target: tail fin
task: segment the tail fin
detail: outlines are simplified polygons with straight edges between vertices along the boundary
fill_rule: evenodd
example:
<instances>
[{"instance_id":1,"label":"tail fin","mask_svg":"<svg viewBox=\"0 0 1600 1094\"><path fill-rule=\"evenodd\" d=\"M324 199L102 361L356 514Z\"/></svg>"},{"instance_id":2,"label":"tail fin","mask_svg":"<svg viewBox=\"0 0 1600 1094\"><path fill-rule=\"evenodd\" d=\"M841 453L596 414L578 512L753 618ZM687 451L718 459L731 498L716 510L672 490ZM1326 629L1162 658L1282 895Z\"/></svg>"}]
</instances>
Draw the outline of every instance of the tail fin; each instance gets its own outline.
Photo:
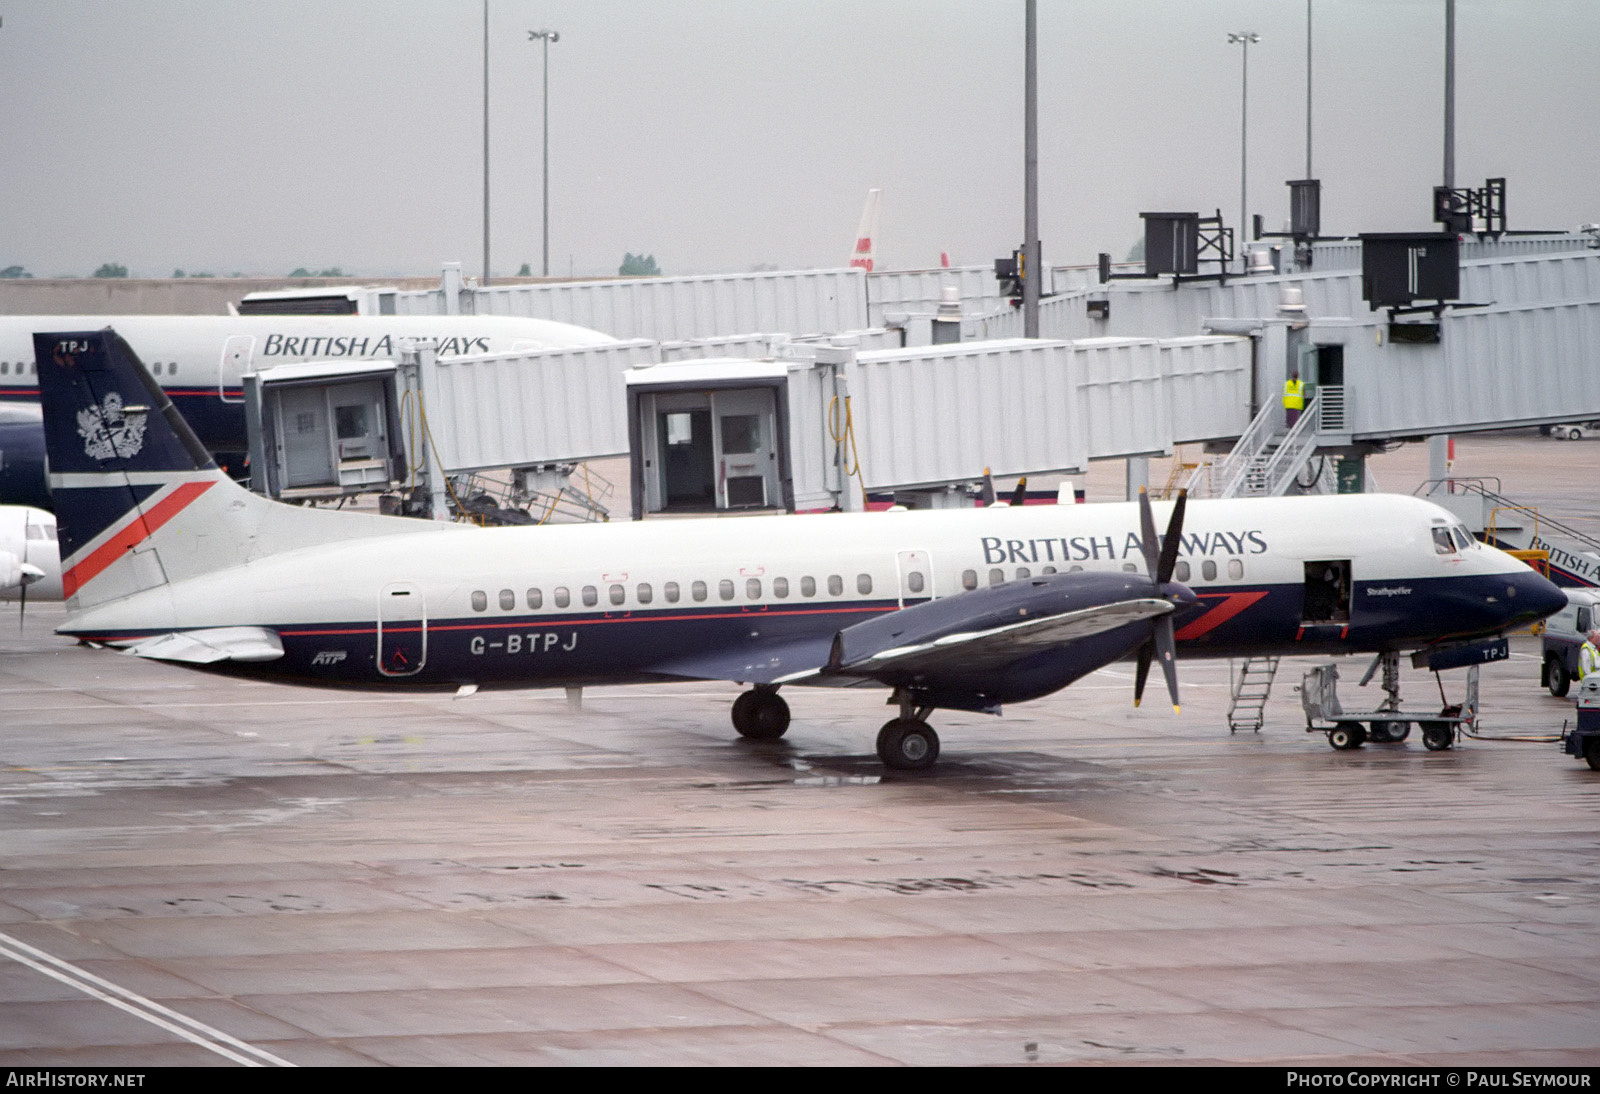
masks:
<instances>
[{"instance_id":1,"label":"tail fin","mask_svg":"<svg viewBox=\"0 0 1600 1094\"><path fill-rule=\"evenodd\" d=\"M849 265L853 267L859 267L869 272L873 271L876 261L876 239L878 228L881 189L875 188L869 190L857 234L857 238Z\"/></svg>"},{"instance_id":2,"label":"tail fin","mask_svg":"<svg viewBox=\"0 0 1600 1094\"><path fill-rule=\"evenodd\" d=\"M63 591L74 611L283 550L392 531L417 530L417 521L298 509L252 495L226 477L126 341L109 328L100 331L34 334L34 343L44 418L49 478L59 525Z\"/></svg>"}]
</instances>

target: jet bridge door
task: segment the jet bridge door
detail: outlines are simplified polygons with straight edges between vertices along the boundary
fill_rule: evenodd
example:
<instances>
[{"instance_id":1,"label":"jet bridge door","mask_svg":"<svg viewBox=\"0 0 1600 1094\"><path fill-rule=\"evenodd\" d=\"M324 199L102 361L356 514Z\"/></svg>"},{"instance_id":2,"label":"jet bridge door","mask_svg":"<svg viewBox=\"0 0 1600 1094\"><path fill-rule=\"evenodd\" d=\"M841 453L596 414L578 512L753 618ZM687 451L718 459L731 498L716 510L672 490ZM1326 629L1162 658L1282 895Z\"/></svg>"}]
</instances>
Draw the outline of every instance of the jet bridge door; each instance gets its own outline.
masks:
<instances>
[{"instance_id":1,"label":"jet bridge door","mask_svg":"<svg viewBox=\"0 0 1600 1094\"><path fill-rule=\"evenodd\" d=\"M717 430L719 509L763 508L779 504L774 392L770 386L739 390L716 391L712 398L718 425Z\"/></svg>"},{"instance_id":2,"label":"jet bridge door","mask_svg":"<svg viewBox=\"0 0 1600 1094\"><path fill-rule=\"evenodd\" d=\"M377 667L380 674L390 677L402 677L416 674L424 667L427 649L427 622L423 591L416 583L400 582L384 586L379 593L377 629Z\"/></svg>"}]
</instances>

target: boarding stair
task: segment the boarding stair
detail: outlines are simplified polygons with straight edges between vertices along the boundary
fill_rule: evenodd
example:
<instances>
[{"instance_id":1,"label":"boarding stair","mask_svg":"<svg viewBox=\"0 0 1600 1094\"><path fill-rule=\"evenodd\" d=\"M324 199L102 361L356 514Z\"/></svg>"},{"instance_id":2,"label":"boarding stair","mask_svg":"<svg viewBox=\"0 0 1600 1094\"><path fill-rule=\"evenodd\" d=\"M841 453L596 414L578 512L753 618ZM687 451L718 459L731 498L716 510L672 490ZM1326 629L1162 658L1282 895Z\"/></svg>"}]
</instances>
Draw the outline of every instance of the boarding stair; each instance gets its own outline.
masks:
<instances>
[{"instance_id":1,"label":"boarding stair","mask_svg":"<svg viewBox=\"0 0 1600 1094\"><path fill-rule=\"evenodd\" d=\"M1524 560L1558 584L1568 586L1600 586L1600 538L1553 517L1536 506L1522 505L1500 493L1498 478L1473 476L1424 481L1413 493L1444 504L1468 523L1468 527L1486 542ZM1475 511L1463 513L1463 500Z\"/></svg>"},{"instance_id":2,"label":"boarding stair","mask_svg":"<svg viewBox=\"0 0 1600 1094\"><path fill-rule=\"evenodd\" d=\"M1325 411L1336 410L1343 424L1342 388L1318 388L1293 428L1284 429L1282 408L1274 402L1264 407L1224 458L1198 467L1190 477L1188 488L1191 496L1221 498L1260 496L1281 496L1297 489L1302 492L1326 492L1330 483L1325 463L1308 484L1303 476L1320 444L1320 428Z\"/></svg>"},{"instance_id":3,"label":"boarding stair","mask_svg":"<svg viewBox=\"0 0 1600 1094\"><path fill-rule=\"evenodd\" d=\"M1259 732L1264 722L1264 711L1280 660L1277 656L1245 658L1234 670L1234 664L1230 659L1231 696L1228 718L1230 733L1244 731Z\"/></svg>"},{"instance_id":4,"label":"boarding stair","mask_svg":"<svg viewBox=\"0 0 1600 1094\"><path fill-rule=\"evenodd\" d=\"M608 503L615 488L611 481L583 463L562 466L560 474L549 476L537 486L519 485L515 475L509 482L497 475L469 474L451 476L449 493L451 516L460 521L485 525L536 525L610 520Z\"/></svg>"}]
</instances>

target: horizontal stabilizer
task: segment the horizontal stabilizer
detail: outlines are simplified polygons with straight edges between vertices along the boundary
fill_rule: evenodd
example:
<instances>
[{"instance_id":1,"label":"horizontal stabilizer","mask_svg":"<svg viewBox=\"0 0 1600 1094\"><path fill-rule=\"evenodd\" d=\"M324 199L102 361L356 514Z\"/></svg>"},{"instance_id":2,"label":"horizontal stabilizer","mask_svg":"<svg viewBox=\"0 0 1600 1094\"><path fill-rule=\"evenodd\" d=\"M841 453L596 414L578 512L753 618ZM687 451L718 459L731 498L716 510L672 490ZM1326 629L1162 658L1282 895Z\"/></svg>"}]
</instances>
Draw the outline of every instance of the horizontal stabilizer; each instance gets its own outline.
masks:
<instances>
[{"instance_id":1,"label":"horizontal stabilizer","mask_svg":"<svg viewBox=\"0 0 1600 1094\"><path fill-rule=\"evenodd\" d=\"M196 630L171 632L138 640L121 648L127 653L151 659L191 664L209 664L222 661L259 662L275 660L284 656L282 643L276 631L259 627L223 627Z\"/></svg>"}]
</instances>

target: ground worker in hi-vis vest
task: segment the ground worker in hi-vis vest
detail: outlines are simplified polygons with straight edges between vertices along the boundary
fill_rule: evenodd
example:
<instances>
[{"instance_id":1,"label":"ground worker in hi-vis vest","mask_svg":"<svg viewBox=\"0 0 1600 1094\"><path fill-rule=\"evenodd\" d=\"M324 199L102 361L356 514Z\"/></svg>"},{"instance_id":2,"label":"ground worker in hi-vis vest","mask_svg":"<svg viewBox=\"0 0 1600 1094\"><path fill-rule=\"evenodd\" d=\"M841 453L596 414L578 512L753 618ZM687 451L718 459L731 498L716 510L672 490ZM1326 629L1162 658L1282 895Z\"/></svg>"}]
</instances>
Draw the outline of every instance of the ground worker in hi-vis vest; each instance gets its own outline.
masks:
<instances>
[{"instance_id":1,"label":"ground worker in hi-vis vest","mask_svg":"<svg viewBox=\"0 0 1600 1094\"><path fill-rule=\"evenodd\" d=\"M1286 424L1288 428L1292 429L1298 421L1304 406L1304 386L1297 370L1292 370L1284 385L1283 404L1286 415Z\"/></svg>"},{"instance_id":2,"label":"ground worker in hi-vis vest","mask_svg":"<svg viewBox=\"0 0 1600 1094\"><path fill-rule=\"evenodd\" d=\"M1580 650L1578 672L1578 678L1580 682L1584 680L1594 673L1600 672L1600 629L1591 629L1587 634L1586 639Z\"/></svg>"}]
</instances>

